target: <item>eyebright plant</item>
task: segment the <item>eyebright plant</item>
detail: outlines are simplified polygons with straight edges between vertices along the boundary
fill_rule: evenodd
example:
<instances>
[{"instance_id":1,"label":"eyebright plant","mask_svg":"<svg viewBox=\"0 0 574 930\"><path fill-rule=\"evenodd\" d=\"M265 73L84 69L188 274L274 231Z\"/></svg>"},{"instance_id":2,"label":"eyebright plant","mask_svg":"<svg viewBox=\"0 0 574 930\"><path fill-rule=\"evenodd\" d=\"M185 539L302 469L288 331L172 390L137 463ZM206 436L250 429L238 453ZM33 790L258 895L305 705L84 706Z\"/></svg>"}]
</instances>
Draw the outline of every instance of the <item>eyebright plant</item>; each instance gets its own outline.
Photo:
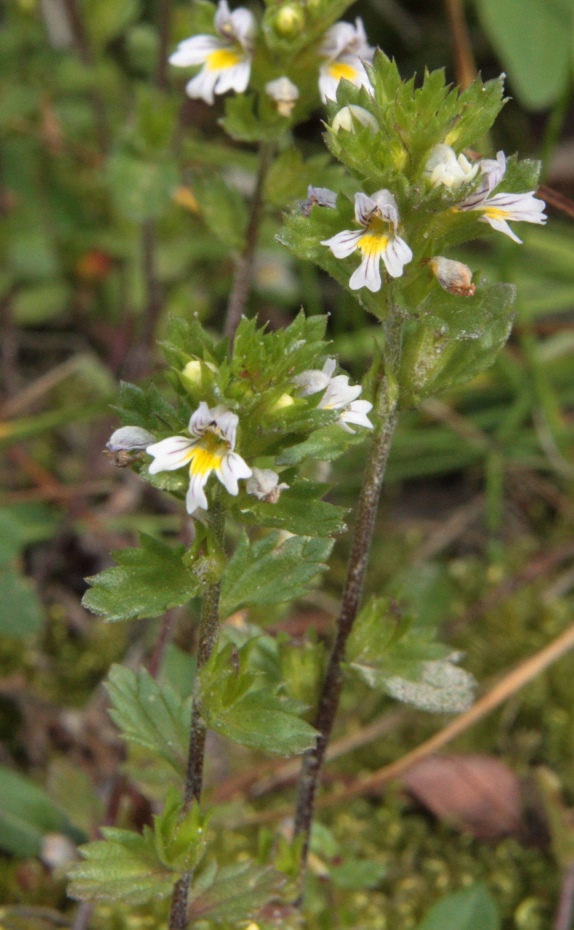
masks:
<instances>
[{"instance_id":1,"label":"eyebright plant","mask_svg":"<svg viewBox=\"0 0 574 930\"><path fill-rule=\"evenodd\" d=\"M196 670L186 695L144 670L113 667L107 685L113 716L129 748L129 776L144 789L150 765L156 777L155 817L142 834L113 825L82 849L82 860L71 869L70 894L85 902L114 901L140 905L165 899L164 916L171 930L184 930L195 923L271 927L272 914L295 920L295 908L303 909L311 926L324 926L318 902L305 912L305 870L319 776L344 683L355 676L371 688L428 711L458 713L472 703L474 680L456 664L460 658L388 591L364 596L365 569L385 467L400 412L439 392L468 381L491 364L508 337L513 318L514 286L486 281L459 258L461 245L500 231L518 243L513 223L545 223L544 203L535 196L539 165L498 153L495 160L476 153L504 103L502 80L476 81L464 91L447 85L441 70L404 81L394 62L368 44L362 21L342 22L347 0L269 3L262 14L221 2L194 4L194 34L181 40L171 56L174 80L187 68L186 94L224 110L223 127L235 141L259 144L259 167L244 238L232 243L235 274L223 336L209 332L195 319L171 318L162 346L169 369L157 382L122 386L116 410L122 424L107 442L113 460L176 501L185 524L181 542L142 535L139 547L113 553L117 564L91 579L84 605L111 621L162 617L162 638L170 631L176 607L196 612ZM380 339L362 385L350 383L325 337L327 318L300 313L288 327L272 331L247 315L263 206L275 203L272 181L290 192L290 209L277 231L277 241L301 259L323 268L380 323ZM304 756L293 822L285 836L252 844L259 852L230 863L219 859L225 819L202 792L206 731L262 753ZM335 539L345 530L346 510L328 500L323 467L360 442L365 448L365 467L347 576L334 635L298 646L265 630L268 619L321 582ZM296 153L291 131L323 102L330 162ZM214 179L219 216L236 194ZM200 189L185 200L201 211Z\"/></svg>"}]
</instances>

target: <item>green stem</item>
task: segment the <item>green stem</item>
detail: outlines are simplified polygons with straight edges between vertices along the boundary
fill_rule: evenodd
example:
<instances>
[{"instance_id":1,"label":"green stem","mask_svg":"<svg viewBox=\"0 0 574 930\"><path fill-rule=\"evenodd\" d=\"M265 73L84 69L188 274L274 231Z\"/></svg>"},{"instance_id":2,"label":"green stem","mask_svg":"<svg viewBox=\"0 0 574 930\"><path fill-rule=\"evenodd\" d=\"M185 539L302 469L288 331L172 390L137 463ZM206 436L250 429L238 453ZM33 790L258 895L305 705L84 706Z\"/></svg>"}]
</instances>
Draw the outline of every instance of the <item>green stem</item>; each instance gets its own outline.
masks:
<instances>
[{"instance_id":1,"label":"green stem","mask_svg":"<svg viewBox=\"0 0 574 930\"><path fill-rule=\"evenodd\" d=\"M182 815L186 814L193 803L200 801L202 792L206 731L202 718L198 699L199 673L210 657L216 645L219 631L219 608L220 584L216 583L209 586L203 598L200 621L196 677L195 681L190 736L183 799ZM188 926L188 898L193 872L188 870L175 885L170 912L169 930L185 930ZM210 524L219 543L223 546L224 520L224 510L217 499L212 505L210 512Z\"/></svg>"},{"instance_id":2,"label":"green stem","mask_svg":"<svg viewBox=\"0 0 574 930\"><path fill-rule=\"evenodd\" d=\"M335 639L319 699L317 715L314 724L319 733L315 747L304 755L300 777L294 829L295 837L303 835L301 879L304 875L314 811L315 798L319 777L338 708L343 681L343 665L347 641L357 615L362 597L369 553L374 531L379 497L398 416L398 393L394 374L399 368L402 339L402 321L397 311L391 311L385 332L386 373L379 386L376 401L377 422L365 471L359 503L354 536L350 555Z\"/></svg>"},{"instance_id":3,"label":"green stem","mask_svg":"<svg viewBox=\"0 0 574 930\"><path fill-rule=\"evenodd\" d=\"M263 196L265 183L272 160L274 148L271 143L261 143L259 157L259 166L255 191L253 197L246 234L246 239L243 253L237 258L231 293L228 301L224 331L224 335L230 336L231 348L235 333L246 307L251 285L258 236L263 210Z\"/></svg>"}]
</instances>

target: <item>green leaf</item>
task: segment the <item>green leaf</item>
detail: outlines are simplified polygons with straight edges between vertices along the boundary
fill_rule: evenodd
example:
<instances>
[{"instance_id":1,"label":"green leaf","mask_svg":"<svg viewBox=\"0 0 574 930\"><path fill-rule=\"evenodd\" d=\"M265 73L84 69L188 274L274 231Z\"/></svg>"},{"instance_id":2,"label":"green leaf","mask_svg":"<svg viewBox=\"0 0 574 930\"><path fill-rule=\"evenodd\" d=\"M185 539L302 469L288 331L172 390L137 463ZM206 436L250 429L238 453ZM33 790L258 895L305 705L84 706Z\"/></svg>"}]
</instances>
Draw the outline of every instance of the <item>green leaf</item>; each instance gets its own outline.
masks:
<instances>
[{"instance_id":1,"label":"green leaf","mask_svg":"<svg viewBox=\"0 0 574 930\"><path fill-rule=\"evenodd\" d=\"M316 499L329 490L326 485L305 481L292 484L288 490L284 490L276 503L269 503L249 498L249 504L242 500L236 509L244 522L281 529L298 535L319 536L332 536L342 532L346 529L344 519L347 509Z\"/></svg>"},{"instance_id":2,"label":"green leaf","mask_svg":"<svg viewBox=\"0 0 574 930\"><path fill-rule=\"evenodd\" d=\"M268 866L257 866L247 862L243 862L219 868L212 868L203 875L199 875L197 881L193 883L190 892L190 901L189 914L192 921L210 920L216 922L231 921L234 926L257 916L257 912L271 900L276 898L286 881L286 877Z\"/></svg>"},{"instance_id":3,"label":"green leaf","mask_svg":"<svg viewBox=\"0 0 574 930\"><path fill-rule=\"evenodd\" d=\"M486 886L480 882L466 889L447 896L437 902L429 911L419 926L417 930L499 930L501 923L499 911L496 903Z\"/></svg>"},{"instance_id":4,"label":"green leaf","mask_svg":"<svg viewBox=\"0 0 574 930\"><path fill-rule=\"evenodd\" d=\"M197 803L192 803L184 814L181 792L174 787L169 789L163 812L154 818L154 831L156 850L161 861L168 867L182 872L195 869L201 861L207 849L207 840L205 827L206 819L202 816Z\"/></svg>"},{"instance_id":5,"label":"green leaf","mask_svg":"<svg viewBox=\"0 0 574 930\"><path fill-rule=\"evenodd\" d=\"M335 886L348 891L359 891L375 887L385 875L387 868L383 863L367 860L361 860L343 857L343 861L334 865L329 865L329 876Z\"/></svg>"},{"instance_id":6,"label":"green leaf","mask_svg":"<svg viewBox=\"0 0 574 930\"><path fill-rule=\"evenodd\" d=\"M358 427L356 433L350 433L342 429L337 423L316 430L303 442L288 447L279 455L277 460L279 465L298 465L307 458L323 461L332 461L341 456L351 447L365 441L368 437L369 431Z\"/></svg>"},{"instance_id":7,"label":"green leaf","mask_svg":"<svg viewBox=\"0 0 574 930\"><path fill-rule=\"evenodd\" d=\"M163 758L181 775L185 772L191 716L191 698L181 699L167 682L161 684L144 669L140 669L137 673L123 666L113 665L109 673L106 688L112 704L110 715L121 731L126 740L144 747Z\"/></svg>"},{"instance_id":8,"label":"green leaf","mask_svg":"<svg viewBox=\"0 0 574 930\"><path fill-rule=\"evenodd\" d=\"M185 550L184 546L178 545L173 547L161 541L141 533L140 538L141 548L118 550L112 554L119 564L87 579L92 586L83 597L83 605L95 613L105 615L108 621L115 621L156 617L173 607L184 605L200 591L200 584L182 560Z\"/></svg>"},{"instance_id":9,"label":"green leaf","mask_svg":"<svg viewBox=\"0 0 574 930\"><path fill-rule=\"evenodd\" d=\"M250 545L246 536L242 536L225 572L222 584L220 606L222 616L228 616L244 607L262 604L277 604L293 600L305 594L312 579L327 568L326 562L333 545L332 540L321 538L317 539L294 536L282 541L280 532L274 532Z\"/></svg>"},{"instance_id":10,"label":"green leaf","mask_svg":"<svg viewBox=\"0 0 574 930\"><path fill-rule=\"evenodd\" d=\"M91 40L98 44L105 44L123 33L127 27L137 19L140 9L140 3L136 0L86 0L83 9L83 14Z\"/></svg>"},{"instance_id":11,"label":"green leaf","mask_svg":"<svg viewBox=\"0 0 574 930\"><path fill-rule=\"evenodd\" d=\"M193 190L199 204L202 216L210 232L221 242L230 249L240 251L244 245L244 237L247 220L247 212L244 198L238 190L227 185L219 174L210 174L195 175Z\"/></svg>"},{"instance_id":12,"label":"green leaf","mask_svg":"<svg viewBox=\"0 0 574 930\"><path fill-rule=\"evenodd\" d=\"M146 160L121 151L110 156L107 166L109 184L119 213L127 219L139 223L160 216L170 202L179 178L177 163L171 158L166 156L156 160Z\"/></svg>"},{"instance_id":13,"label":"green leaf","mask_svg":"<svg viewBox=\"0 0 574 930\"><path fill-rule=\"evenodd\" d=\"M47 832L70 832L70 823L45 792L29 779L4 767L0 767L0 848L14 855L25 857L38 855L41 849L42 839Z\"/></svg>"},{"instance_id":14,"label":"green leaf","mask_svg":"<svg viewBox=\"0 0 574 930\"><path fill-rule=\"evenodd\" d=\"M22 638L37 632L42 626L44 622L44 615L43 608L33 584L19 569L16 562L2 561L0 565L0 602L2 606L2 616L0 620L0 634Z\"/></svg>"},{"instance_id":15,"label":"green leaf","mask_svg":"<svg viewBox=\"0 0 574 930\"><path fill-rule=\"evenodd\" d=\"M176 432L181 429L182 425L173 407L165 399L156 386L152 383L142 388L127 382L121 382L118 402L114 407L124 424L142 427L151 431L169 428Z\"/></svg>"},{"instance_id":16,"label":"green leaf","mask_svg":"<svg viewBox=\"0 0 574 930\"><path fill-rule=\"evenodd\" d=\"M101 831L105 839L87 844L79 849L84 860L72 866L69 873L71 880L68 890L70 897L85 901L121 901L130 905L137 905L169 896L175 883L180 876L162 863L157 855L153 831L146 827L143 835L117 828L103 827Z\"/></svg>"},{"instance_id":17,"label":"green leaf","mask_svg":"<svg viewBox=\"0 0 574 930\"><path fill-rule=\"evenodd\" d=\"M304 707L298 702L275 694L276 688L266 681L262 687L263 676L249 671L246 667L252 645L249 643L238 651L232 643L213 655L200 672L199 697L201 715L207 727L242 745L270 752L277 752L285 755L301 753L315 745L317 732L298 716Z\"/></svg>"},{"instance_id":18,"label":"green leaf","mask_svg":"<svg viewBox=\"0 0 574 930\"><path fill-rule=\"evenodd\" d=\"M449 652L448 648L434 641L435 629L401 615L397 604L389 598L372 598L361 611L354 626L347 645L347 662L350 669L372 688L382 690L391 696L428 712L457 713L466 710L472 702L476 683L472 675L455 666L462 654Z\"/></svg>"},{"instance_id":19,"label":"green leaf","mask_svg":"<svg viewBox=\"0 0 574 930\"><path fill-rule=\"evenodd\" d=\"M403 406L413 406L425 398L437 393L466 383L492 364L509 337L514 316L515 287L508 284L496 284L489 286L478 286L474 297L457 297L435 289L420 307L420 323L410 325L406 333L400 374Z\"/></svg>"},{"instance_id":20,"label":"green leaf","mask_svg":"<svg viewBox=\"0 0 574 930\"><path fill-rule=\"evenodd\" d=\"M566 87L573 58L572 33L574 22L572 0L554 0L550 3L546 0L475 0L485 30L502 61L503 67L508 74L513 92L524 106L536 110L552 106L562 95Z\"/></svg>"}]
</instances>

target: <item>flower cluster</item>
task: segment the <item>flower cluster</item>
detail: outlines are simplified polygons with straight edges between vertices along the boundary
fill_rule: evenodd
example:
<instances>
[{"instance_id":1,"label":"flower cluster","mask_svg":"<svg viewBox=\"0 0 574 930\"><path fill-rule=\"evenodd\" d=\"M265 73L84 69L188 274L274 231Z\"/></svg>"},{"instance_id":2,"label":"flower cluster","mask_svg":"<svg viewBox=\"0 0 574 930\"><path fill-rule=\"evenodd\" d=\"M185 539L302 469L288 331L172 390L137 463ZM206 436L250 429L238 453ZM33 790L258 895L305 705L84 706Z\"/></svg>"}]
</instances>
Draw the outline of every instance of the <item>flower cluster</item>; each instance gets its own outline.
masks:
<instances>
[{"instance_id":1,"label":"flower cluster","mask_svg":"<svg viewBox=\"0 0 574 930\"><path fill-rule=\"evenodd\" d=\"M304 398L323 390L324 394L317 405L319 409L339 411L339 425L348 432L355 433L350 424L372 429L373 425L367 415L373 407L369 401L358 399L363 390L360 385L350 386L348 376L342 375L333 376L336 366L336 360L328 358L325 363L322 370L314 369L305 371L294 377L294 382L299 388L299 395Z\"/></svg>"},{"instance_id":2,"label":"flower cluster","mask_svg":"<svg viewBox=\"0 0 574 930\"><path fill-rule=\"evenodd\" d=\"M181 42L169 60L172 65L185 68L201 66L201 71L186 84L186 92L193 99L202 99L209 104L214 104L214 94L222 94L231 90L243 94L249 83L254 54L257 23L251 11L242 7L230 12L227 0L219 0L214 19L215 35L203 34L194 36ZM364 63L372 61L376 49L368 44L362 21L358 18L354 24L339 21L327 30L318 49L318 88L322 100L335 99L339 81L343 78L358 86L371 87ZM265 84L266 93L277 103L277 111L281 116L289 117L299 96L299 88L284 74Z\"/></svg>"},{"instance_id":3,"label":"flower cluster","mask_svg":"<svg viewBox=\"0 0 574 930\"><path fill-rule=\"evenodd\" d=\"M478 177L478 185L451 209L455 212L477 211L480 215L478 219L517 242L522 242L509 226L508 221L544 224L547 218L544 212L545 203L534 196L534 191L518 193L492 193L501 182L506 172L506 157L501 150L495 159L483 159L473 165L463 154L457 155L451 147L441 143L431 150L423 171L423 177L431 189L443 186L453 191L467 187ZM402 277L405 267L412 259L413 253L406 241L398 234L399 214L395 198L389 190L383 189L369 195L359 191L354 196L355 216L358 229L342 231L320 243L330 248L335 258L344 259L357 250L361 253L361 263L351 276L349 286L353 291L365 287L372 292L378 292L382 285L380 266L382 260L388 274L394 278ZM473 296L475 292L469 268L440 256L425 260L443 288L458 296ZM303 212L309 213L313 205L336 205L336 194L322 190L322 200L311 195L303 207ZM350 124L343 127L352 132L352 119L349 115Z\"/></svg>"}]
</instances>

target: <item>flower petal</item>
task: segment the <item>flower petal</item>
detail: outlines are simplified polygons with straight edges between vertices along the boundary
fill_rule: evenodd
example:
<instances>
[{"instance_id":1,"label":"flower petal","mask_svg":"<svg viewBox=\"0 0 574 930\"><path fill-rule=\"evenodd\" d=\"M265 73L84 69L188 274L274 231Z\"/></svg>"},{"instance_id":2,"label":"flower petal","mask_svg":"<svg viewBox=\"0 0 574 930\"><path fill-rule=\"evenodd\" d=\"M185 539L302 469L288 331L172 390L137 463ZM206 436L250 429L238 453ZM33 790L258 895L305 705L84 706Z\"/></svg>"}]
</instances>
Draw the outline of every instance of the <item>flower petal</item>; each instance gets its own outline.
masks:
<instances>
[{"instance_id":1,"label":"flower petal","mask_svg":"<svg viewBox=\"0 0 574 930\"><path fill-rule=\"evenodd\" d=\"M215 86L219 77L219 72L211 71L205 66L199 74L188 82L185 89L187 95L192 99L203 99L208 105L213 105L214 101L214 94Z\"/></svg>"},{"instance_id":2,"label":"flower petal","mask_svg":"<svg viewBox=\"0 0 574 930\"><path fill-rule=\"evenodd\" d=\"M209 54L216 50L221 48L223 44L221 40L214 36L206 35L198 35L181 42L174 53L169 57L169 64L179 67L186 67L199 65L205 62Z\"/></svg>"},{"instance_id":3,"label":"flower petal","mask_svg":"<svg viewBox=\"0 0 574 930\"><path fill-rule=\"evenodd\" d=\"M209 476L207 473L205 474L195 474L191 476L188 490L186 496L186 511L191 514L199 508L204 510L208 510L208 502L203 489Z\"/></svg>"},{"instance_id":4,"label":"flower petal","mask_svg":"<svg viewBox=\"0 0 574 930\"><path fill-rule=\"evenodd\" d=\"M220 469L215 472L219 480L230 494L234 496L238 495L238 479L251 477L252 473L251 469L239 454L230 451L222 460Z\"/></svg>"},{"instance_id":5,"label":"flower petal","mask_svg":"<svg viewBox=\"0 0 574 930\"><path fill-rule=\"evenodd\" d=\"M382 286L382 282L380 272L380 252L369 252L363 255L363 259L360 265L353 274L350 279L349 284L350 289L357 290L362 287L366 287L372 292L378 292Z\"/></svg>"},{"instance_id":6,"label":"flower petal","mask_svg":"<svg viewBox=\"0 0 574 930\"><path fill-rule=\"evenodd\" d=\"M386 250L382 253L382 257L388 272L391 276L396 278L403 275L404 265L408 263L412 260L413 254L407 243L400 236L395 236L390 239Z\"/></svg>"},{"instance_id":7,"label":"flower petal","mask_svg":"<svg viewBox=\"0 0 574 930\"><path fill-rule=\"evenodd\" d=\"M233 90L238 93L243 93L247 87L249 81L251 69L251 65L250 61L240 61L240 62L226 69L218 72L218 79L215 88L215 94L222 94L230 90Z\"/></svg>"},{"instance_id":8,"label":"flower petal","mask_svg":"<svg viewBox=\"0 0 574 930\"><path fill-rule=\"evenodd\" d=\"M345 258L352 254L357 248L359 239L363 236L363 230L345 230L326 240L321 241L321 244L328 246L334 254L336 258Z\"/></svg>"},{"instance_id":9,"label":"flower petal","mask_svg":"<svg viewBox=\"0 0 574 930\"><path fill-rule=\"evenodd\" d=\"M367 226L373 212L376 209L377 205L375 200L362 192L357 192L354 197L355 217L356 221L363 226Z\"/></svg>"},{"instance_id":10,"label":"flower petal","mask_svg":"<svg viewBox=\"0 0 574 930\"><path fill-rule=\"evenodd\" d=\"M175 470L183 466L192 458L195 445L195 441L183 436L173 436L160 441L147 447L146 452L154 458L148 469L151 474L156 474L163 471L168 471Z\"/></svg>"}]
</instances>

